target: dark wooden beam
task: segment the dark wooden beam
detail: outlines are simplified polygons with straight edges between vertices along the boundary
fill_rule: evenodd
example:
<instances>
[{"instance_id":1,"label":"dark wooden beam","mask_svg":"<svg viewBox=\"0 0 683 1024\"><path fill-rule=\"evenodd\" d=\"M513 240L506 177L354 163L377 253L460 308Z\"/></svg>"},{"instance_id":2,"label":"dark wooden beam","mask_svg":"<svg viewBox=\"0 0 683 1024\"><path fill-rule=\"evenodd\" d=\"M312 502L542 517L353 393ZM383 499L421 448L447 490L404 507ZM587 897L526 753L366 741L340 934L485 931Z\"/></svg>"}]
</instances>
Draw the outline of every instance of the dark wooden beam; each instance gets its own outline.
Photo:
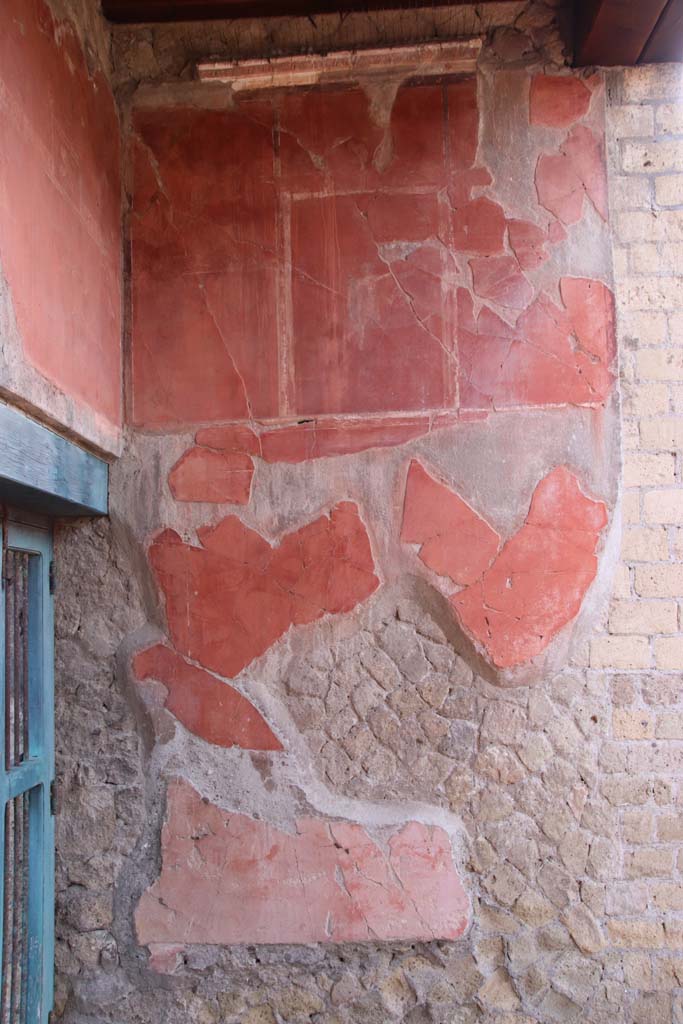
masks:
<instances>
[{"instance_id":1,"label":"dark wooden beam","mask_svg":"<svg viewBox=\"0 0 683 1024\"><path fill-rule=\"evenodd\" d=\"M631 66L637 63L667 4L667 0L576 0L576 18L574 52L574 62L576 66L596 65L609 66L625 65Z\"/></svg>"},{"instance_id":2,"label":"dark wooden beam","mask_svg":"<svg viewBox=\"0 0 683 1024\"><path fill-rule=\"evenodd\" d=\"M102 0L103 14L111 21L121 23L162 22L219 19L232 19L250 17L305 16L325 13L385 9L400 9L449 4L463 5L473 0L319 0ZM495 2L495 0L483 0L483 2Z\"/></svg>"},{"instance_id":3,"label":"dark wooden beam","mask_svg":"<svg viewBox=\"0 0 683 1024\"><path fill-rule=\"evenodd\" d=\"M683 61L683 0L669 0L641 54L640 63L657 62L678 62Z\"/></svg>"}]
</instances>

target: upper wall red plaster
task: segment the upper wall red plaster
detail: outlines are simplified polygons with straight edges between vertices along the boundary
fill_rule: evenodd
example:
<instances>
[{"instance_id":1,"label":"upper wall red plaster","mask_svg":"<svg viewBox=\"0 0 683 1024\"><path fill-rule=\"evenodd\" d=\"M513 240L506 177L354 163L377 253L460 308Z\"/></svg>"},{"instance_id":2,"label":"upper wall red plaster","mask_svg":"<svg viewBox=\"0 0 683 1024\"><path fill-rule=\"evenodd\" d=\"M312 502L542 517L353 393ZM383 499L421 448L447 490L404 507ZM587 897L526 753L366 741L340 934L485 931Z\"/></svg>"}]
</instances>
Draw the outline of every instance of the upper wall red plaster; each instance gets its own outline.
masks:
<instances>
[{"instance_id":1,"label":"upper wall red plaster","mask_svg":"<svg viewBox=\"0 0 683 1024\"><path fill-rule=\"evenodd\" d=\"M425 432L419 417L508 406L603 403L611 385L611 337L588 366L583 344L575 344L574 323L557 304L558 277L533 277L589 208L607 217L603 140L591 111L596 85L569 76L540 76L532 79L528 97L529 148L535 159L535 179L520 183L520 197L535 208L533 220L520 218L500 201L492 172L482 164L476 82L473 78L444 84L403 85L382 115L362 88L298 91L242 101L230 111L178 108L137 111L134 127L133 308L133 419L138 426L156 429L219 421L280 421L286 430L260 432L260 456L270 461L292 461L396 443ZM590 304L591 334L612 330L611 299L601 282L585 282L601 294L602 302Z\"/></svg>"},{"instance_id":2,"label":"upper wall red plaster","mask_svg":"<svg viewBox=\"0 0 683 1024\"><path fill-rule=\"evenodd\" d=\"M79 41L69 23L56 23L43 0L3 0L0 6L0 267L6 277L23 345L23 358L59 389L115 426L121 423L121 211L119 125L113 97L103 74L89 72Z\"/></svg>"}]
</instances>

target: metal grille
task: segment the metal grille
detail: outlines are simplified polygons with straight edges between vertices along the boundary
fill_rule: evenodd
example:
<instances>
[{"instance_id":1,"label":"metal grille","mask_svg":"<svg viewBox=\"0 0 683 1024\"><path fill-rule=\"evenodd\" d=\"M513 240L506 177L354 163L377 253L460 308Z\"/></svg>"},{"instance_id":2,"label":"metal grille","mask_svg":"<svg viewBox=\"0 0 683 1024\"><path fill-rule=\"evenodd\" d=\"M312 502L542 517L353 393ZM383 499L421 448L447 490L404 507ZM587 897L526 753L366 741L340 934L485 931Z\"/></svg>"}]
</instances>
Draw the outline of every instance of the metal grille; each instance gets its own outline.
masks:
<instances>
[{"instance_id":1,"label":"metal grille","mask_svg":"<svg viewBox=\"0 0 683 1024\"><path fill-rule=\"evenodd\" d=\"M24 793L7 803L5 811L4 872L3 915L2 984L0 1006L0 1024L24 1024L27 1020L27 1008L29 963L29 793Z\"/></svg>"},{"instance_id":2,"label":"metal grille","mask_svg":"<svg viewBox=\"0 0 683 1024\"><path fill-rule=\"evenodd\" d=\"M29 712L29 571L31 555L26 552L8 549L6 553L5 576L6 587L5 598L5 769L10 769L22 763L28 754Z\"/></svg>"},{"instance_id":3,"label":"metal grille","mask_svg":"<svg viewBox=\"0 0 683 1024\"><path fill-rule=\"evenodd\" d=\"M23 792L6 802L4 816L4 854L2 968L0 992L0 1024L25 1024L27 1017L29 938L29 812L30 792ZM5 707L4 711L5 769L10 770L22 764L29 754L29 574L31 554L9 548L5 554Z\"/></svg>"},{"instance_id":4,"label":"metal grille","mask_svg":"<svg viewBox=\"0 0 683 1024\"><path fill-rule=\"evenodd\" d=\"M49 795L52 776L52 663L47 659L52 622L49 588L50 535L12 522L3 534L0 636L3 645L0 660L0 708L5 718L0 735L0 838L0 1024L46 1024L52 994L51 967L53 952L52 911L53 832Z\"/></svg>"}]
</instances>

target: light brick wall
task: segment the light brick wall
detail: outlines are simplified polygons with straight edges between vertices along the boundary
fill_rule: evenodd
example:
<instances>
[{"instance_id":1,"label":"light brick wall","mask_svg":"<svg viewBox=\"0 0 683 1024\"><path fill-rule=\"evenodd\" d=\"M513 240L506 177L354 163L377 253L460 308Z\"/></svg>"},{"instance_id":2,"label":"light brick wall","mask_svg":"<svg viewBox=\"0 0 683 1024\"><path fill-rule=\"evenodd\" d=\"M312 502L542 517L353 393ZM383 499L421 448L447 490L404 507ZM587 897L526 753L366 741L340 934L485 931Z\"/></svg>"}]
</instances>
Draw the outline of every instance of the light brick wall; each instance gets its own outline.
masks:
<instances>
[{"instance_id":1,"label":"light brick wall","mask_svg":"<svg viewBox=\"0 0 683 1024\"><path fill-rule=\"evenodd\" d=\"M609 85L609 116L612 220L614 236L614 262L623 398L623 564L617 577L605 635L594 637L591 646L591 667L623 670L683 672L683 571L681 533L683 515L683 68L677 64L633 69L613 74Z\"/></svg>"},{"instance_id":2,"label":"light brick wall","mask_svg":"<svg viewBox=\"0 0 683 1024\"><path fill-rule=\"evenodd\" d=\"M612 225L622 393L623 438L622 561L618 569L604 630L593 637L590 647L590 667L606 672L612 699L611 730L601 749L602 793L618 812L622 865L619 880L607 884L607 931L613 946L624 951L624 980L649 1000L662 1000L663 1019L683 1019L680 992L683 981L683 846L683 424L683 66L667 65L620 71L610 74L608 124L610 139Z\"/></svg>"}]
</instances>

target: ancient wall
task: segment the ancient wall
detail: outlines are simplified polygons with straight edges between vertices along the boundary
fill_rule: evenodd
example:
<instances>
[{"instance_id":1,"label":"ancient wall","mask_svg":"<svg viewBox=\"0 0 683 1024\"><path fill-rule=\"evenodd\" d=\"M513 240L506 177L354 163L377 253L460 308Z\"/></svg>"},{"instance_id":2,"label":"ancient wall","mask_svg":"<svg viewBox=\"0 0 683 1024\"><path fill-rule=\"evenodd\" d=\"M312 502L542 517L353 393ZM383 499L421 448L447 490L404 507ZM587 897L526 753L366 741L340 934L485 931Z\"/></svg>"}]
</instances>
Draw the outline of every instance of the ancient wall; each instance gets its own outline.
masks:
<instances>
[{"instance_id":1,"label":"ancient wall","mask_svg":"<svg viewBox=\"0 0 683 1024\"><path fill-rule=\"evenodd\" d=\"M683 1013L677 814L679 762L676 376L675 181L678 78L668 68L586 76L562 72L553 10L519 3L509 24L492 29L475 72L456 78L242 99L158 81L141 89L130 109L132 289L130 437L113 477L111 521L65 528L59 534L58 671L58 1011L67 1021L189 1020L242 1024L411 1022L670 1022ZM173 36L144 29L124 36L154 80L174 57ZM624 378L625 469L620 473L610 231L614 238L619 352ZM414 357L410 374L390 372Z\"/></svg>"},{"instance_id":2,"label":"ancient wall","mask_svg":"<svg viewBox=\"0 0 683 1024\"><path fill-rule=\"evenodd\" d=\"M122 258L119 118L105 70L109 47L97 17L64 3L50 7L42 0L7 0L0 9L0 131L3 140L0 166L0 396L106 451L119 451L122 416ZM80 14L81 35L70 16Z\"/></svg>"}]
</instances>

